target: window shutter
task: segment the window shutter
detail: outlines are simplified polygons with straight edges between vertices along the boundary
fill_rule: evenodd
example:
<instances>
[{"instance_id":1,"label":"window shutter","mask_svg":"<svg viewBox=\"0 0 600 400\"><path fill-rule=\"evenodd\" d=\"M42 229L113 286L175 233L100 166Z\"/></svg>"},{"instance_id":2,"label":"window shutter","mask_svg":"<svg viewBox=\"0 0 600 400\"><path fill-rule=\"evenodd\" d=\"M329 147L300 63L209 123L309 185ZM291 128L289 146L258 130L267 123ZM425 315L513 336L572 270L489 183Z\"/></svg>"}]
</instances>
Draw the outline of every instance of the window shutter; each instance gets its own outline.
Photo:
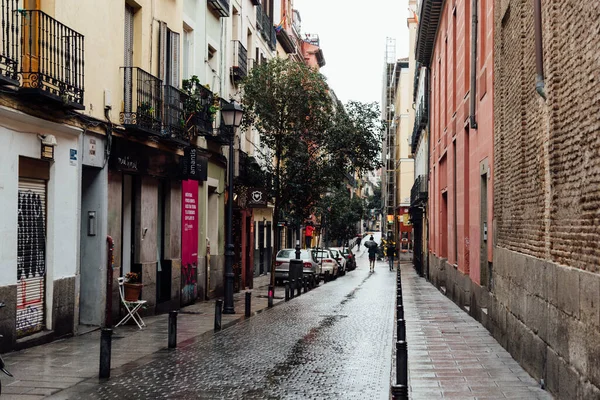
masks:
<instances>
[{"instance_id":1,"label":"window shutter","mask_svg":"<svg viewBox=\"0 0 600 400\"><path fill-rule=\"evenodd\" d=\"M177 88L181 87L180 86L180 63L181 65L180 56L180 34L169 30L170 65L170 80L169 84Z\"/></svg>"},{"instance_id":2,"label":"window shutter","mask_svg":"<svg viewBox=\"0 0 600 400\"><path fill-rule=\"evenodd\" d=\"M158 75L161 80L165 83L167 82L167 59L168 31L167 24L163 21L159 21L159 50Z\"/></svg>"}]
</instances>

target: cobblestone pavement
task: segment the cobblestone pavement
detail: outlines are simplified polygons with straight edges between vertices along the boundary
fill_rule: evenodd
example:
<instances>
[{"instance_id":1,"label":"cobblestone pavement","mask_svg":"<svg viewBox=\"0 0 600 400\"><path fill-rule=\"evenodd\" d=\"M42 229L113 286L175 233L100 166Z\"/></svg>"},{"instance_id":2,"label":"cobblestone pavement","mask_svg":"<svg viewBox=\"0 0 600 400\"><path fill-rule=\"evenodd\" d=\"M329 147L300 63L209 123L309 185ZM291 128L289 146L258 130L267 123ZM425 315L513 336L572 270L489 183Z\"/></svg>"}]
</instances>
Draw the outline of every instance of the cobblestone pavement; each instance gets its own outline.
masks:
<instances>
[{"instance_id":1,"label":"cobblestone pavement","mask_svg":"<svg viewBox=\"0 0 600 400\"><path fill-rule=\"evenodd\" d=\"M317 289L211 336L184 342L175 350L161 350L130 365L123 366L119 376L105 383L92 379L53 395L52 399L135 399L158 398L198 399L389 399L394 306L394 273L387 270L387 265L381 262L375 274L369 274L366 260L361 257L358 269Z\"/></svg>"},{"instance_id":2,"label":"cobblestone pavement","mask_svg":"<svg viewBox=\"0 0 600 400\"><path fill-rule=\"evenodd\" d=\"M412 399L553 399L549 393L539 388L537 383L488 332L485 328L442 294L423 278L418 277L411 265L402 263L402 283L409 357L409 382Z\"/></svg>"}]
</instances>

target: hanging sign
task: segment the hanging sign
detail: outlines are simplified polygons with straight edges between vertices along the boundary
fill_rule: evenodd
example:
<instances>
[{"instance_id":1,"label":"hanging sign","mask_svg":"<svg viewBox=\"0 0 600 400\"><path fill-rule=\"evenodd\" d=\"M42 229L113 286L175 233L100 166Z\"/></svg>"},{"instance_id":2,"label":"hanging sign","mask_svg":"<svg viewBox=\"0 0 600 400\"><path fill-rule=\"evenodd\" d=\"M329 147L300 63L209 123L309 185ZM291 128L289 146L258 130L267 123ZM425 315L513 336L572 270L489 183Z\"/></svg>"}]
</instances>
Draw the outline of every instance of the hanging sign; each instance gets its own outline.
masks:
<instances>
[{"instance_id":1,"label":"hanging sign","mask_svg":"<svg viewBox=\"0 0 600 400\"><path fill-rule=\"evenodd\" d=\"M197 265L198 249L198 182L194 180L186 180L182 182L182 235L181 239L182 245L182 266Z\"/></svg>"},{"instance_id":2,"label":"hanging sign","mask_svg":"<svg viewBox=\"0 0 600 400\"><path fill-rule=\"evenodd\" d=\"M188 179L192 179L198 181L207 181L207 177L208 159L200 155L200 151L195 147L191 146L186 148L184 152L184 156L181 162L183 178Z\"/></svg>"},{"instance_id":3,"label":"hanging sign","mask_svg":"<svg viewBox=\"0 0 600 400\"><path fill-rule=\"evenodd\" d=\"M247 207L256 207L254 208L263 207L267 207L267 202L268 200L266 190L261 188L248 188L247 195L247 204L246 202Z\"/></svg>"}]
</instances>

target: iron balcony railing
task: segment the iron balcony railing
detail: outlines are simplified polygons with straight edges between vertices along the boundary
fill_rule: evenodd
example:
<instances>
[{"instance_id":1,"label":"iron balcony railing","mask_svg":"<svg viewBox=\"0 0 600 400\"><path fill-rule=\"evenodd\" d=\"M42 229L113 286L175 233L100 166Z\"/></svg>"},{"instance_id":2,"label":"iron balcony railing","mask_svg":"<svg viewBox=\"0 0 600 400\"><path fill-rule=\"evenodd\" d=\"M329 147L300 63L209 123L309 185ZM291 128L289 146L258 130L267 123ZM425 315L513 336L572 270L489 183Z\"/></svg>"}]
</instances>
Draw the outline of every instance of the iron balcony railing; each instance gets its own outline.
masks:
<instances>
[{"instance_id":1,"label":"iron balcony railing","mask_svg":"<svg viewBox=\"0 0 600 400\"><path fill-rule=\"evenodd\" d=\"M263 30L263 18L264 12L262 6L258 6L257 8L256 6L256 27L259 32L261 32L262 35L264 35Z\"/></svg>"},{"instance_id":2,"label":"iron balcony railing","mask_svg":"<svg viewBox=\"0 0 600 400\"><path fill-rule=\"evenodd\" d=\"M230 0L208 0L208 3L217 14L222 17L229 17L230 13L229 9L230 4Z\"/></svg>"},{"instance_id":3,"label":"iron balcony railing","mask_svg":"<svg viewBox=\"0 0 600 400\"><path fill-rule=\"evenodd\" d=\"M427 125L429 118L429 76L428 69L422 67L419 76L415 107L415 119L413 131L411 139L411 145L413 154L416 150L421 132Z\"/></svg>"},{"instance_id":4,"label":"iron balcony railing","mask_svg":"<svg viewBox=\"0 0 600 400\"><path fill-rule=\"evenodd\" d=\"M199 93L199 99L193 99L189 97L185 100L190 102L186 104L187 114L187 123L188 129L199 135L213 135L214 131L213 126L214 118L216 114L216 109L213 107L214 97L213 93L207 88L203 86L198 86L197 89ZM192 100L199 100L199 107L196 103L192 104Z\"/></svg>"},{"instance_id":5,"label":"iron balcony railing","mask_svg":"<svg viewBox=\"0 0 600 400\"><path fill-rule=\"evenodd\" d=\"M1 0L0 7L0 74L0 84L19 85L18 74L18 65L20 52L19 47L20 42L18 16L16 12L18 8L19 0Z\"/></svg>"},{"instance_id":6,"label":"iron balcony railing","mask_svg":"<svg viewBox=\"0 0 600 400\"><path fill-rule=\"evenodd\" d=\"M124 103L123 110L120 114L120 123L126 127L144 131L148 133L159 135L162 133L162 81L158 78L145 71L140 68L134 67L123 67L124 73Z\"/></svg>"},{"instance_id":7,"label":"iron balcony railing","mask_svg":"<svg viewBox=\"0 0 600 400\"><path fill-rule=\"evenodd\" d=\"M74 108L83 109L84 79L84 36L39 10L18 10L17 14L20 21L20 32L15 32L20 38L20 57L21 91L44 95Z\"/></svg>"},{"instance_id":8,"label":"iron balcony railing","mask_svg":"<svg viewBox=\"0 0 600 400\"><path fill-rule=\"evenodd\" d=\"M240 41L234 39L233 44L233 64L231 68L232 76L234 81L238 81L246 77L248 72L247 50Z\"/></svg>"},{"instance_id":9,"label":"iron balcony railing","mask_svg":"<svg viewBox=\"0 0 600 400\"><path fill-rule=\"evenodd\" d=\"M170 85L163 85L163 116L163 137L185 144L189 143L190 137L186 128L186 122L185 105L188 97L186 93Z\"/></svg>"},{"instance_id":10,"label":"iron balcony railing","mask_svg":"<svg viewBox=\"0 0 600 400\"><path fill-rule=\"evenodd\" d=\"M411 206L413 207L425 204L428 198L428 175L419 175L415 181L411 190Z\"/></svg>"},{"instance_id":11,"label":"iron balcony railing","mask_svg":"<svg viewBox=\"0 0 600 400\"><path fill-rule=\"evenodd\" d=\"M269 15L265 12L263 12L262 15L262 28L261 32L265 41L270 42L271 28L273 28Z\"/></svg>"}]
</instances>

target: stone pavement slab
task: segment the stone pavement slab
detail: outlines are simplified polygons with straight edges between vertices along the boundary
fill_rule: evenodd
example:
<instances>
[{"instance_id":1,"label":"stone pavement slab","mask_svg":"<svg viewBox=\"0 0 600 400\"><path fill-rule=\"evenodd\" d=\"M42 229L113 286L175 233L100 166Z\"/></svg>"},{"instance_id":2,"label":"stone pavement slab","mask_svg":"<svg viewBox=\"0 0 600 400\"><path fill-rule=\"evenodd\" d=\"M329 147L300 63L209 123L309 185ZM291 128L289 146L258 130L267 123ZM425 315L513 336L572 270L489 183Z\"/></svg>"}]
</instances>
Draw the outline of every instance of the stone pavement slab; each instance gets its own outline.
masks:
<instances>
[{"instance_id":1,"label":"stone pavement slab","mask_svg":"<svg viewBox=\"0 0 600 400\"><path fill-rule=\"evenodd\" d=\"M411 399L553 399L551 395L540 388L538 383L531 377L489 333L482 325L466 313L423 278L418 276L410 263L401 263L403 300L408 348L409 387Z\"/></svg>"}]
</instances>

